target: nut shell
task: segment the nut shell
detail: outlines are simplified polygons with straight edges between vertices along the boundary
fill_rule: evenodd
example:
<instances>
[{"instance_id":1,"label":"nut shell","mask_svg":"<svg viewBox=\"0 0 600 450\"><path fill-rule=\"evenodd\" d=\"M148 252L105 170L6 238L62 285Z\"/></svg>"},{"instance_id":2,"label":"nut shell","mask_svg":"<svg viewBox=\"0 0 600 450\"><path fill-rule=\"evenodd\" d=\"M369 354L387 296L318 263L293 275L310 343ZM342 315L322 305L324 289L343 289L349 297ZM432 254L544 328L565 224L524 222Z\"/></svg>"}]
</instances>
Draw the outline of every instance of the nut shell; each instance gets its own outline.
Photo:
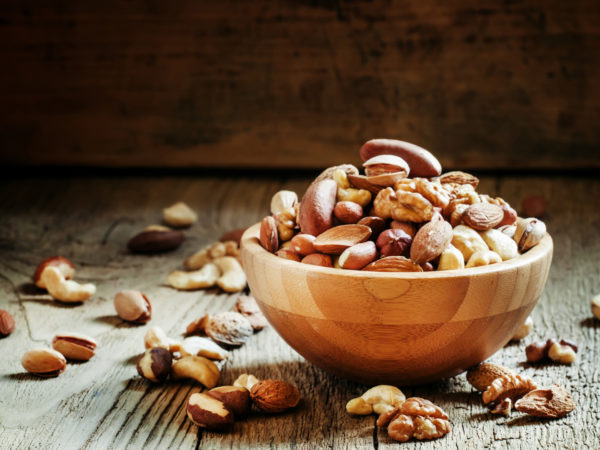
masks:
<instances>
[{"instance_id":1,"label":"nut shell","mask_svg":"<svg viewBox=\"0 0 600 450\"><path fill-rule=\"evenodd\" d=\"M114 298L114 306L118 315L124 320L135 323L143 324L147 322L151 319L152 309L150 302L146 295L136 290L124 290L117 293Z\"/></svg>"},{"instance_id":2,"label":"nut shell","mask_svg":"<svg viewBox=\"0 0 600 450\"><path fill-rule=\"evenodd\" d=\"M294 407L300 402L300 394L297 388L293 385L284 381L268 379L260 381L252 386L250 393L252 401L258 408L265 412L272 413L278 413Z\"/></svg>"},{"instance_id":3,"label":"nut shell","mask_svg":"<svg viewBox=\"0 0 600 450\"><path fill-rule=\"evenodd\" d=\"M363 161L367 161L375 156L383 154L389 154L397 156L405 160L410 168L410 173L411 177L433 177L441 175L441 165L437 159L428 151L423 148L411 143L403 141L391 139L372 139L363 144L360 150L360 155Z\"/></svg>"},{"instance_id":4,"label":"nut shell","mask_svg":"<svg viewBox=\"0 0 600 450\"><path fill-rule=\"evenodd\" d=\"M97 343L92 337L77 333L61 333L54 336L52 344L54 350L58 351L70 360L86 361L94 356Z\"/></svg>"},{"instance_id":5,"label":"nut shell","mask_svg":"<svg viewBox=\"0 0 600 450\"><path fill-rule=\"evenodd\" d=\"M551 418L559 418L565 416L577 407L570 393L564 387L555 384L549 389L541 389L533 390L529 392L515 403L515 409L533 416Z\"/></svg>"},{"instance_id":6,"label":"nut shell","mask_svg":"<svg viewBox=\"0 0 600 450\"><path fill-rule=\"evenodd\" d=\"M23 356L21 361L22 365L28 372L41 377L56 377L65 370L67 361L62 354L55 350L44 348L37 348L39 349L28 350Z\"/></svg>"},{"instance_id":7,"label":"nut shell","mask_svg":"<svg viewBox=\"0 0 600 450\"><path fill-rule=\"evenodd\" d=\"M253 329L248 319L239 313L230 311L218 313L210 316L206 324L205 331L208 336L218 343L231 346L240 346L244 344L253 333Z\"/></svg>"}]
</instances>

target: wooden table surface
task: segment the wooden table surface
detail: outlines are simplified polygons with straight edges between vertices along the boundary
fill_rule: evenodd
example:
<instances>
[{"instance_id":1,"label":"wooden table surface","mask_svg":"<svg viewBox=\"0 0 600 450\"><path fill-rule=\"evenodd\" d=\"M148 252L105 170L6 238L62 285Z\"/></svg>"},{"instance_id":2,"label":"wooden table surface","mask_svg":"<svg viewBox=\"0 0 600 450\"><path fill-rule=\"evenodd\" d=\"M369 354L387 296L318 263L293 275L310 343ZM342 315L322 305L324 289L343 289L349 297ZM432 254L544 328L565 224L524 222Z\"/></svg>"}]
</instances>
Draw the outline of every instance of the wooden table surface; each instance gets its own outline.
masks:
<instances>
[{"instance_id":1,"label":"wooden table surface","mask_svg":"<svg viewBox=\"0 0 600 450\"><path fill-rule=\"evenodd\" d=\"M214 289L180 293L166 286L165 278L188 255L219 237L225 231L254 223L267 213L271 195L283 187L302 193L310 179L269 176L91 176L85 177L5 178L0 183L0 307L13 313L17 325L13 334L0 340L0 448L259 448L467 448L598 448L600 411L600 322L592 317L589 303L592 296L600 292L600 182L597 176L548 177L528 176L483 176L480 192L501 195L516 206L528 194L541 194L550 201L545 219L555 244L555 254L546 289L533 312L534 332L521 343L507 345L491 359L533 377L542 387L557 382L570 389L578 406L572 414L560 420L541 420L515 413L508 418L491 415L462 375L430 385L403 389L407 396L417 395L430 399L448 411L453 428L448 436L434 442L397 444L375 427L375 416L349 417L343 408L348 399L359 395L368 387L336 378L306 362L270 328L254 335L245 346L233 351L222 372L221 383L230 384L240 373L249 372L260 378L280 378L296 383L304 399L292 412L271 416L255 413L226 433L202 432L186 418L185 406L188 395L201 389L193 383L173 382L154 386L137 375L135 361L143 349L143 336L150 326L161 326L170 336L180 338L187 324L207 312L230 310L237 297ZM97 355L88 362L68 365L65 373L54 379L39 379L24 372L19 359L28 348L50 345L52 337L60 331L80 331L98 339ZM187 239L179 250L158 256L130 255L126 249L127 240L142 227L161 220L161 209L182 199L199 212L199 222L186 231ZM77 267L77 280L96 283L98 293L82 306L57 303L31 286L30 277L39 261L58 253L71 259ZM548 337L571 338L579 344L578 360L571 366L549 364L534 368L525 363L524 347L527 343ZM115 292L127 288L140 289L151 298L154 316L147 325L130 325L116 317L112 302Z\"/></svg>"}]
</instances>

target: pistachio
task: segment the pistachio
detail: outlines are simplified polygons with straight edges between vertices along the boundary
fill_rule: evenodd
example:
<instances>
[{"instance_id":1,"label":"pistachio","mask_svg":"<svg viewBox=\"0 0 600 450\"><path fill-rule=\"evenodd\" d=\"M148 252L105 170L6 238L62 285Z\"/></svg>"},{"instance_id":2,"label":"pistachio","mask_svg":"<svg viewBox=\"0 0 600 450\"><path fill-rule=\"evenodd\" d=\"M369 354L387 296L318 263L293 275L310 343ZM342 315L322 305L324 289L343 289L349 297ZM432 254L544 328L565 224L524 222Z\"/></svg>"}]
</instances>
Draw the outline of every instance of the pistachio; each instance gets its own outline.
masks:
<instances>
[{"instance_id":1,"label":"pistachio","mask_svg":"<svg viewBox=\"0 0 600 450\"><path fill-rule=\"evenodd\" d=\"M529 218L523 219L519 218L517 221L517 225L514 236L514 239L517 244L520 251L523 252L537 245L546 234L546 226L541 220L534 218Z\"/></svg>"},{"instance_id":2,"label":"pistachio","mask_svg":"<svg viewBox=\"0 0 600 450\"><path fill-rule=\"evenodd\" d=\"M23 356L21 362L24 369L33 374L42 377L56 377L66 369L66 359L62 354L55 350L44 348L37 348L39 349L28 350Z\"/></svg>"},{"instance_id":3,"label":"pistachio","mask_svg":"<svg viewBox=\"0 0 600 450\"><path fill-rule=\"evenodd\" d=\"M145 350L144 354L137 363L137 370L140 376L153 382L161 382L166 380L170 372L172 364L172 357L170 352L164 348L156 347Z\"/></svg>"},{"instance_id":4,"label":"pistachio","mask_svg":"<svg viewBox=\"0 0 600 450\"><path fill-rule=\"evenodd\" d=\"M149 321L151 317L152 310L150 302L146 295L136 290L124 290L117 293L114 298L114 306L118 315L124 320L135 323L145 323Z\"/></svg>"},{"instance_id":5,"label":"pistachio","mask_svg":"<svg viewBox=\"0 0 600 450\"><path fill-rule=\"evenodd\" d=\"M98 343L91 337L77 333L61 333L54 336L52 344L53 348L70 360L86 361L93 357Z\"/></svg>"}]
</instances>

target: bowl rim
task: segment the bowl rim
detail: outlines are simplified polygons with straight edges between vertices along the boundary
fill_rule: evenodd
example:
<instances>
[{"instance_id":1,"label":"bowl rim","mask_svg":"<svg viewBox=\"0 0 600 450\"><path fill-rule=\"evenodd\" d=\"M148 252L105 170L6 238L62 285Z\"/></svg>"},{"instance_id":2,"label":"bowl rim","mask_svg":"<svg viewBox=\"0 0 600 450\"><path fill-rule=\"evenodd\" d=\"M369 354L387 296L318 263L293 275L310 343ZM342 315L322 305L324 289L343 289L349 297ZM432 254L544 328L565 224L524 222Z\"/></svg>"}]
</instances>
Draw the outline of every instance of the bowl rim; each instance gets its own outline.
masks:
<instances>
[{"instance_id":1,"label":"bowl rim","mask_svg":"<svg viewBox=\"0 0 600 450\"><path fill-rule=\"evenodd\" d=\"M246 251L258 257L263 258L270 262L280 264L287 268L318 273L325 275L348 276L369 279L377 278L418 279L426 279L461 278L466 276L481 275L511 271L519 267L527 266L543 258L553 251L553 240L548 232L537 245L516 257L502 262L484 266L441 271L415 272L382 272L335 268L331 268L303 263L279 257L263 248L259 240L261 222L257 222L246 229L240 241L240 246L242 254Z\"/></svg>"}]
</instances>

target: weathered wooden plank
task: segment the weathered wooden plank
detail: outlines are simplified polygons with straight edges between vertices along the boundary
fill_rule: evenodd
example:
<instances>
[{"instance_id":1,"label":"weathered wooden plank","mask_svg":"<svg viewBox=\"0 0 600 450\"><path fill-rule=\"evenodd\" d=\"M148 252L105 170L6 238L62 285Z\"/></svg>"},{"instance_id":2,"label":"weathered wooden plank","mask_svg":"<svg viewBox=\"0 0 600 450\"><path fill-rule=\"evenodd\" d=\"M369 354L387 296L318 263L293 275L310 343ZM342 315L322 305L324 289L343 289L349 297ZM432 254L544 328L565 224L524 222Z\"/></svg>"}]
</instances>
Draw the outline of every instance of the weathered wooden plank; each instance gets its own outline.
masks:
<instances>
[{"instance_id":1,"label":"weathered wooden plank","mask_svg":"<svg viewBox=\"0 0 600 450\"><path fill-rule=\"evenodd\" d=\"M343 410L347 400L361 393L367 387L338 379L307 363L269 328L254 336L247 345L233 352L223 371L223 383L229 383L244 371L258 376L289 379L297 383L305 398L297 409L280 416L253 415L249 420L237 423L231 433L201 432L186 419L183 406L189 394L199 388L191 384L170 382L163 386L149 386L135 373L135 358L142 350L142 337L149 325L159 325L174 337L180 336L188 322L204 313L230 309L236 298L214 290L176 293L161 283L168 271L180 265L183 258L227 229L254 222L267 212L269 197L282 186L301 192L310 180L302 179L147 177L123 179L95 178L0 180L0 307L12 311L18 324L14 334L0 341L0 353L6 358L0 368L0 441L5 448L118 448L131 447L274 448L385 448L397 445L374 426L375 417L351 418ZM557 382L569 387L579 405L575 413L558 421L541 421L514 415L508 419L491 416L462 376L431 385L405 389L406 394L426 397L442 406L451 416L453 431L436 443L407 443L405 448L595 448L599 439L596 425L600 378L596 362L600 356L598 321L590 319L589 299L597 290L598 269L595 259L600 252L599 213L592 200L600 195L600 182L591 178L483 177L481 191L499 194L517 206L525 195L538 192L550 200L546 220L555 242L555 257L546 289L534 312L535 332L521 344L512 344L501 350L491 359L535 377L541 386ZM58 330L78 330L94 336L99 342L98 354L87 363L69 365L67 371L57 379L40 380L24 373L19 358L28 347L47 344ZM160 209L181 198L200 212L200 222L188 231L185 246L171 254L149 257L129 255L123 248L130 235L145 225L160 220ZM26 286L37 262L58 250L73 259L79 269L78 278L98 284L98 294L83 306L62 306ZM538 368L523 364L525 343L549 337L572 338L580 345L578 360L572 367L549 364ZM145 291L153 301L154 317L148 326L130 326L115 317L111 299L116 291L130 286Z\"/></svg>"},{"instance_id":2,"label":"weathered wooden plank","mask_svg":"<svg viewBox=\"0 0 600 450\"><path fill-rule=\"evenodd\" d=\"M62 2L58 4L32 0L3 2L0 8L0 76L0 161L15 164L178 167L323 167L349 158L364 140L375 137L394 137L416 142L435 152L447 167L598 167L600 93L596 81L598 70L600 7L595 0L580 0L573 2L520 0L501 3L488 0L475 3L431 1L394 2L362 0L335 2L176 2Z\"/></svg>"}]
</instances>

